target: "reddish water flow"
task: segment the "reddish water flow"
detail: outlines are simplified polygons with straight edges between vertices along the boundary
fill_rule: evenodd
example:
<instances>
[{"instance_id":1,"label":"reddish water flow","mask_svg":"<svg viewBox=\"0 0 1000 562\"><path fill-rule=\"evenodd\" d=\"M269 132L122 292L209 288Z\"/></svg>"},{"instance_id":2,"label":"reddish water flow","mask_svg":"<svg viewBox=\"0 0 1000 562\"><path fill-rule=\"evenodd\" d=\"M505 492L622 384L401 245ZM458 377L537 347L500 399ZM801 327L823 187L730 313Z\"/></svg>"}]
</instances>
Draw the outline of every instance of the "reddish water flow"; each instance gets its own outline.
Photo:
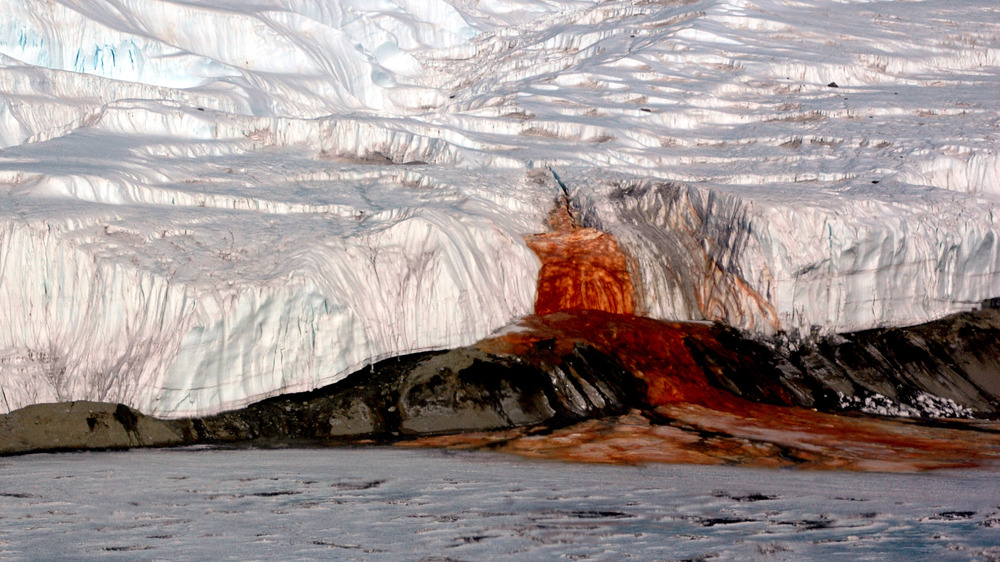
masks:
<instances>
[{"instance_id":1,"label":"reddish water flow","mask_svg":"<svg viewBox=\"0 0 1000 562\"><path fill-rule=\"evenodd\" d=\"M522 319L519 329L476 344L488 352L520 356L526 361L552 364L579 344L590 345L616 358L623 365L646 382L648 409L609 419L592 420L550 432L527 429L436 437L417 441L414 445L472 448L487 447L533 457L607 463L674 462L705 464L741 464L760 467L793 466L822 469L906 471L979 465L985 461L1000 459L1000 422L966 422L965 428L927 426L915 421L828 414L804 408L751 402L711 385L704 367L692 355L686 342L693 340L716 353L729 353L751 370L749 359L735 356L715 339L710 325L660 322L646 318L589 311L558 313ZM770 398L781 402L782 390L771 389Z\"/></svg>"},{"instance_id":2,"label":"reddish water flow","mask_svg":"<svg viewBox=\"0 0 1000 562\"><path fill-rule=\"evenodd\" d=\"M540 258L542 265L539 276L535 309L537 315L566 310L595 310L623 314L632 314L635 310L633 285L627 267L626 258L613 237L598 230L576 226L567 209L563 205L554 212L549 221L552 232L536 235L526 239L528 245Z\"/></svg>"},{"instance_id":3,"label":"reddish water flow","mask_svg":"<svg viewBox=\"0 0 1000 562\"><path fill-rule=\"evenodd\" d=\"M711 385L705 370L719 367L701 363L690 353L693 345L753 373L752 359L722 345L708 324L662 322L635 316L634 292L625 257L612 236L575 225L564 207L549 220L554 232L528 238L528 243L542 261L535 315L522 319L517 328L476 344L486 352L515 356L536 364L556 364L578 344L590 345L610 355L647 384L647 409L614 418L588 421L555 431L524 429L426 438L409 444L469 448L488 447L532 457L604 463L673 462L708 464L742 464L761 467L797 466L806 468L905 471L974 465L1000 459L1000 422L967 422L964 427L931 427L914 421L834 415L794 406L781 387L758 389L772 404L751 402Z\"/></svg>"}]
</instances>

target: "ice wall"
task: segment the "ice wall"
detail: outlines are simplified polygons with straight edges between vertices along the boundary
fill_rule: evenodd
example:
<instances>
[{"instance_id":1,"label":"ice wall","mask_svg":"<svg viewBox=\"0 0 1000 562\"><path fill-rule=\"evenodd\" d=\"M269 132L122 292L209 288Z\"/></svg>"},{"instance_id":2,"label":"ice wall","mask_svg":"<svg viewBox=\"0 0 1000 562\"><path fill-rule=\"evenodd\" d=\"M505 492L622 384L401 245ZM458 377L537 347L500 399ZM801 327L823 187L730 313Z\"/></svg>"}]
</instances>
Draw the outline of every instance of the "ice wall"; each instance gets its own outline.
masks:
<instances>
[{"instance_id":1,"label":"ice wall","mask_svg":"<svg viewBox=\"0 0 1000 562\"><path fill-rule=\"evenodd\" d=\"M526 182L522 171L497 171L489 178L427 167L322 159L320 154L294 147L218 155L192 141L182 145L192 154L170 158L170 175L140 165L177 145L142 144L114 145L119 136L88 132L90 151L61 157L58 171L51 162L64 152L58 142L48 144L52 159L10 165L19 169L6 177L10 193L2 209L9 217L0 236L0 349L5 407L84 397L127 402L146 412L177 416L232 408L274 393L306 390L332 382L374 360L402 353L468 344L532 309L538 263L519 233L541 227L543 205L477 196L476 191L515 187L521 195L551 199L549 188Z\"/></svg>"},{"instance_id":2,"label":"ice wall","mask_svg":"<svg viewBox=\"0 0 1000 562\"><path fill-rule=\"evenodd\" d=\"M628 253L646 312L661 318L720 320L755 330L835 331L914 323L978 306L981 299L1000 291L1000 224L1000 137L997 133L1000 83L1000 28L996 7L984 2L936 3L719 2L656 6L602 3L564 28L539 26L533 42L522 36L485 71L511 77L491 90L512 91L505 114L524 120L520 133L539 154L546 147L587 224L613 233ZM543 60L538 44L551 46ZM527 56L538 65L518 65Z\"/></svg>"},{"instance_id":3,"label":"ice wall","mask_svg":"<svg viewBox=\"0 0 1000 562\"><path fill-rule=\"evenodd\" d=\"M375 360L403 353L466 345L532 310L538 261L522 240L522 233L538 231L558 188L552 182L530 180L521 169L481 171L435 166L437 160L457 161L455 148L426 135L422 125L393 127L360 119L291 120L219 115L173 104L135 101L109 104L85 127L47 141L9 148L3 152L5 192L0 252L0 381L5 409L37 402L89 398L126 402L146 412L175 417L233 408L268 395L311 389L334 381Z\"/></svg>"},{"instance_id":4,"label":"ice wall","mask_svg":"<svg viewBox=\"0 0 1000 562\"><path fill-rule=\"evenodd\" d=\"M996 292L1000 275L1000 206L992 199L958 196L946 191L906 186L890 180L890 186L859 187L841 192L811 194L808 202L798 201L802 194L787 190L761 198L754 188L717 190L704 187L642 181L622 182L612 191L606 212L614 218L606 226L632 254L634 266L643 282L641 294L651 316L717 320L767 333L783 330L791 332L864 330L875 326L907 325L978 307L984 296Z\"/></svg>"},{"instance_id":5,"label":"ice wall","mask_svg":"<svg viewBox=\"0 0 1000 562\"><path fill-rule=\"evenodd\" d=\"M662 319L717 319L757 330L843 330L926 320L1000 294L1000 137L1000 29L994 4L983 0L851 3L783 0L666 2L550 0L431 1L92 2L0 0L0 411L44 400L119 400L150 414L173 416L220 411L275 393L314 388L384 356L469 343L531 311L539 265L524 238L546 230L545 219L564 188L583 223L615 235L626 254L640 310Z\"/></svg>"},{"instance_id":6,"label":"ice wall","mask_svg":"<svg viewBox=\"0 0 1000 562\"><path fill-rule=\"evenodd\" d=\"M0 25L0 53L32 66L166 88L209 92L238 105L245 112L291 116L320 116L336 110L365 108L399 110L424 97L419 91L393 96L394 89L412 90L411 79L421 73L421 66L408 52L417 48L448 47L462 43L476 33L448 3L439 0L430 2L388 1L371 8L370 3L348 0L335 2L283 1L258 2L251 5L238 1L177 3L164 1L88 2L52 2L7 0L0 7L5 17Z\"/></svg>"}]
</instances>

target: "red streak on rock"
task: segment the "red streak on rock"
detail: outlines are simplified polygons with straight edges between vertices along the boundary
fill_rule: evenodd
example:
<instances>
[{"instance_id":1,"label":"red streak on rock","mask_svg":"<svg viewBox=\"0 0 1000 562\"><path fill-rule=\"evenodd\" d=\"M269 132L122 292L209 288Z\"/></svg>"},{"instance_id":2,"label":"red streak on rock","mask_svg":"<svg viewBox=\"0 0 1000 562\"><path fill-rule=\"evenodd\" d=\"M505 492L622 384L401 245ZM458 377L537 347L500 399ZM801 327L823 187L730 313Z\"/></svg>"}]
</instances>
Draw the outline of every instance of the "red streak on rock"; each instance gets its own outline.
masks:
<instances>
[{"instance_id":1,"label":"red streak on rock","mask_svg":"<svg viewBox=\"0 0 1000 562\"><path fill-rule=\"evenodd\" d=\"M491 353L516 355L526 361L553 364L557 358L570 352L576 344L588 344L612 356L645 381L650 412L634 412L614 419L592 420L537 436L525 429L422 439L412 444L470 448L486 446L527 456L600 463L674 462L702 464L740 464L762 467L793 466L818 469L905 471L976 465L983 462L1000 460L1000 422L968 422L968 429L932 427L913 421L828 414L804 408L751 402L710 384L706 371L714 366L700 364L688 349L691 342L740 362L753 371L751 360L724 348L714 336L711 325L661 322L647 318L589 311L526 317L518 324L521 329L479 342L476 346ZM781 388L763 389L772 401L791 403Z\"/></svg>"},{"instance_id":2,"label":"red streak on rock","mask_svg":"<svg viewBox=\"0 0 1000 562\"><path fill-rule=\"evenodd\" d=\"M582 228L575 226L565 206L558 208L549 221L553 232L527 237L526 242L542 262L539 278L535 310L536 314L545 314L562 310L596 310L621 314L630 314L634 312L634 290L624 254L610 235L591 228Z\"/></svg>"},{"instance_id":3,"label":"red streak on rock","mask_svg":"<svg viewBox=\"0 0 1000 562\"><path fill-rule=\"evenodd\" d=\"M524 329L479 342L477 346L487 352L525 357L539 356L539 342L549 341L550 361L556 357L570 353L576 343L588 344L614 357L624 366L644 380L647 386L647 401L651 407L682 403L688 403L732 409L754 404L710 385L704 370L691 354L686 342L693 340L722 354L728 353L715 338L708 324L665 322L643 317L589 311L585 312L566 312L526 317L518 325Z\"/></svg>"},{"instance_id":4,"label":"red streak on rock","mask_svg":"<svg viewBox=\"0 0 1000 562\"><path fill-rule=\"evenodd\" d=\"M549 219L554 231L526 239L542 261L535 314L502 335L478 342L477 346L488 353L513 356L537 366L555 365L579 343L591 346L611 356L645 382L647 409L610 419L590 420L562 429L533 434L531 429L519 428L504 431L432 437L409 442L406 446L488 447L527 456L604 463L674 462L704 464L743 464L762 467L796 466L805 468L904 471L974 465L985 460L1000 461L1000 422L969 422L968 429L931 427L913 422L829 414L794 406L786 391L778 385L756 388L771 404L753 403L709 383L717 364L694 357L692 347L751 374L761 367L718 341L715 328L707 324L662 322L634 315L633 285L626 266L626 258L612 237L596 230L576 227L564 206ZM716 296L706 294L703 310L726 304Z\"/></svg>"}]
</instances>

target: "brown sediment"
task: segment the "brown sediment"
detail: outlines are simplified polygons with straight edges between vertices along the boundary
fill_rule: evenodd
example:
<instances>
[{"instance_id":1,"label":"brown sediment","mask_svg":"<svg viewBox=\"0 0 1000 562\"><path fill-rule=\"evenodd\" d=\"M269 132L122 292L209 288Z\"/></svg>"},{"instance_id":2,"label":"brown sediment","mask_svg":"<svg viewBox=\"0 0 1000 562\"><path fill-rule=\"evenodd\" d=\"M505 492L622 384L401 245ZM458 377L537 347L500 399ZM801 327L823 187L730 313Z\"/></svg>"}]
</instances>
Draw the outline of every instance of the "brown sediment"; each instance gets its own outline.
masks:
<instances>
[{"instance_id":1,"label":"brown sediment","mask_svg":"<svg viewBox=\"0 0 1000 562\"><path fill-rule=\"evenodd\" d=\"M596 310L621 314L635 313L634 290L624 254L613 237L601 231L576 225L567 207L564 203L558 207L550 217L549 222L552 232L526 237L527 243L543 263L539 275L535 314L545 314L562 310Z\"/></svg>"},{"instance_id":2,"label":"brown sediment","mask_svg":"<svg viewBox=\"0 0 1000 562\"><path fill-rule=\"evenodd\" d=\"M743 362L744 368L752 370L755 366L737 350L726 349L717 339L711 325L661 322L646 318L589 311L557 313L524 318L517 329L476 344L484 352L522 356L525 360L545 362L568 352L576 345L585 343L610 355L646 383L648 408L616 417L587 421L556 430L524 429L433 437L410 441L407 445L461 448L488 448L536 458L605 463L669 462L703 464L736 464L760 467L796 467L820 469L903 471L974 466L987 461L1000 461L1000 422L953 422L951 427L935 427L919 421L838 415L787 405L790 401L780 388L765 389L774 405L749 401L710 384L704 364L691 353L691 348L709 349L715 357Z\"/></svg>"}]
</instances>

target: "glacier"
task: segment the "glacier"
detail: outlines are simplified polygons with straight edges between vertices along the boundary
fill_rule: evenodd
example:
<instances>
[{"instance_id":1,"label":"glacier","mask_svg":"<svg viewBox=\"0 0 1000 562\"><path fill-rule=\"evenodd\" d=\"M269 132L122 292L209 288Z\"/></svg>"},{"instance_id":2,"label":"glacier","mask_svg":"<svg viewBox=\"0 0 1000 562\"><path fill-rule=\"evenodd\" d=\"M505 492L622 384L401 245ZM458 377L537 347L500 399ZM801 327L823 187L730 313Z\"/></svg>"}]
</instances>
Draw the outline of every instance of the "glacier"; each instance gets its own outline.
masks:
<instances>
[{"instance_id":1,"label":"glacier","mask_svg":"<svg viewBox=\"0 0 1000 562\"><path fill-rule=\"evenodd\" d=\"M1000 10L987 0L845 3L832 0L714 0L639 2L620 0L387 0L374 4L355 0L149 1L0 0L0 414L34 403L85 399L118 402L162 418L202 415L243 406L259 398L320 387L388 356L468 345L533 311L540 264L525 238L546 231L546 219L559 197L567 197L583 225L611 233L628 256L640 314L668 320L716 320L764 334L844 331L917 323L976 306L1000 293Z\"/></svg>"}]
</instances>

